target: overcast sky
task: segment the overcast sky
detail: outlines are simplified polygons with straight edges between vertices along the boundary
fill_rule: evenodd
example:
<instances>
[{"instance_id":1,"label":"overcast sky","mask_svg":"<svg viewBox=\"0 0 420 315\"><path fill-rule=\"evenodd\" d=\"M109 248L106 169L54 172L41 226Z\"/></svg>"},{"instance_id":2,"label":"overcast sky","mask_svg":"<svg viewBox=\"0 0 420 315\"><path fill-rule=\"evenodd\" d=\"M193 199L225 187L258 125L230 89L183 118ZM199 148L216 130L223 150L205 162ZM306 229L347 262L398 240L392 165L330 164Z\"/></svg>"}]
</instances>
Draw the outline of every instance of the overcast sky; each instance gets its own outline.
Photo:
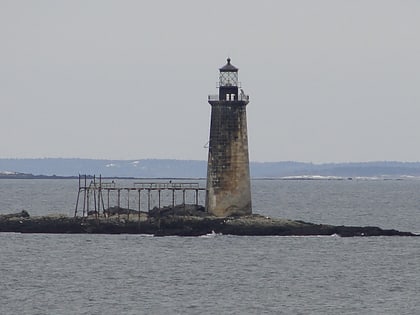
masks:
<instances>
[{"instance_id":1,"label":"overcast sky","mask_svg":"<svg viewBox=\"0 0 420 315\"><path fill-rule=\"evenodd\" d=\"M228 56L239 69L239 80L251 100L247 108L250 157L253 161L349 162L387 160L420 161L420 0L354 0L192 1L56 0L36 1L0 0L0 158L74 157L112 159L141 159L146 158L207 159L206 145L209 134L210 106L207 102L207 94L217 94L218 68L224 65Z\"/></svg>"}]
</instances>

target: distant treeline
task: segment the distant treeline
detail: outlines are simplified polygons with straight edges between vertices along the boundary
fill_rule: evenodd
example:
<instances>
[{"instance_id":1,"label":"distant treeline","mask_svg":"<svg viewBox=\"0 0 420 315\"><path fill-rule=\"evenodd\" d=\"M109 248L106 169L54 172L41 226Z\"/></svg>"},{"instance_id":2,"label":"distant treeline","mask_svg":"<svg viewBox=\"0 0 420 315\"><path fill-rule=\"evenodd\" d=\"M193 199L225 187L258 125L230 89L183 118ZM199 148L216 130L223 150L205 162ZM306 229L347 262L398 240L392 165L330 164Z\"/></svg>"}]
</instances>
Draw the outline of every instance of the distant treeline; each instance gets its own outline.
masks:
<instances>
[{"instance_id":1,"label":"distant treeline","mask_svg":"<svg viewBox=\"0 0 420 315\"><path fill-rule=\"evenodd\" d=\"M78 174L100 174L105 177L165 178L206 178L207 162L198 160L150 159L128 160L107 160L87 159L45 158L43 159L0 159L0 178L41 178L45 176L55 176L56 178L72 176L78 176ZM341 163L318 164L298 162L251 162L251 177L256 178L274 178L290 176L317 175L325 176L358 177L389 176L393 177L404 176L420 176L420 162L385 162Z\"/></svg>"}]
</instances>

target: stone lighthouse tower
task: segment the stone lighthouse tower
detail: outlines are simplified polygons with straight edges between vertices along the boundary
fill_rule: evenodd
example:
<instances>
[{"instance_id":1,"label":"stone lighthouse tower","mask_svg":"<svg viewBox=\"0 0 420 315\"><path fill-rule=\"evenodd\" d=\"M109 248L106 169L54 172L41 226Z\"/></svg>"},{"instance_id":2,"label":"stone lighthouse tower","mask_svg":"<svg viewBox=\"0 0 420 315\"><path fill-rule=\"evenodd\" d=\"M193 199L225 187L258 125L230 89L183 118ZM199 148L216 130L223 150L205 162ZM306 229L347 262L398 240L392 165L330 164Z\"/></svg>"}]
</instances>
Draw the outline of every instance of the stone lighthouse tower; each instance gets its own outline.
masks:
<instances>
[{"instance_id":1,"label":"stone lighthouse tower","mask_svg":"<svg viewBox=\"0 0 420 315\"><path fill-rule=\"evenodd\" d=\"M238 82L238 68L232 65L228 57L227 64L220 68L219 83L219 95L209 95L208 101L211 106L211 117L208 160L206 197L206 208L208 212L216 216L223 217L234 215L247 215L252 213L248 146L246 108L249 101L249 96L245 95Z\"/></svg>"}]
</instances>

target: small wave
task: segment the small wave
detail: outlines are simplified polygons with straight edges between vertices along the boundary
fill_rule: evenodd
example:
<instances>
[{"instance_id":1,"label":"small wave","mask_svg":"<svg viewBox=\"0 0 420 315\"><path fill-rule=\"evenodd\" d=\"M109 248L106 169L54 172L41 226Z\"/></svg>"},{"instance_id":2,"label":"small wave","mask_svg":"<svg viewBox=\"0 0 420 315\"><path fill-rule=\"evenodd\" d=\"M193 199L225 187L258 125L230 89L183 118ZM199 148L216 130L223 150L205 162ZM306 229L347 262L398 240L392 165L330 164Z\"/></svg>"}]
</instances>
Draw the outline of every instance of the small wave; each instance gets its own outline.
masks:
<instances>
[{"instance_id":1,"label":"small wave","mask_svg":"<svg viewBox=\"0 0 420 315\"><path fill-rule=\"evenodd\" d=\"M314 175L299 175L297 176L286 176L281 178L281 179L288 180L343 180L348 178L337 176L332 176Z\"/></svg>"},{"instance_id":2,"label":"small wave","mask_svg":"<svg viewBox=\"0 0 420 315\"><path fill-rule=\"evenodd\" d=\"M223 234L217 233L215 233L214 230L212 232L204 235L198 236L201 238L214 238L214 237L222 235Z\"/></svg>"}]
</instances>

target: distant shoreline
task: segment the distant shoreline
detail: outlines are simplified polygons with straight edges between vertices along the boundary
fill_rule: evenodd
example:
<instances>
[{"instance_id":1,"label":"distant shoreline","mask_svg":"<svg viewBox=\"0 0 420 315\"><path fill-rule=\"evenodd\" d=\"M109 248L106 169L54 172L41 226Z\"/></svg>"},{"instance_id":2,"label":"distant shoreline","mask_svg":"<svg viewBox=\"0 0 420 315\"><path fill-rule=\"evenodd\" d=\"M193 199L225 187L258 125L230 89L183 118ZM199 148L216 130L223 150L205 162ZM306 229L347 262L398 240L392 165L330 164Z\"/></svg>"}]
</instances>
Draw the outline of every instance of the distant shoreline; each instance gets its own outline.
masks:
<instances>
[{"instance_id":1,"label":"distant shoreline","mask_svg":"<svg viewBox=\"0 0 420 315\"><path fill-rule=\"evenodd\" d=\"M348 177L326 176L286 176L284 177L252 177L251 180L286 181L347 181L358 180L362 181L367 180L377 180L384 181L395 180L395 181L420 179L420 176L392 177L385 176L381 177L376 176L372 177ZM37 175L22 173L15 174L0 174L0 180L12 180L19 179L26 180L35 179L44 180L42 179L51 180L60 180L73 179L77 180L80 176L69 176L47 175ZM156 180L160 181L179 180L181 181L186 180L207 180L203 177L144 177L122 176L101 176L101 178L105 180L109 179L132 180L148 180L152 181ZM86 175L86 179L93 180L94 178L99 179L99 175Z\"/></svg>"},{"instance_id":2,"label":"distant shoreline","mask_svg":"<svg viewBox=\"0 0 420 315\"><path fill-rule=\"evenodd\" d=\"M52 179L77 178L78 174L101 175L105 178L188 178L201 179L207 177L207 161L203 160L150 159L126 160L109 160L66 158L20 159L10 159L0 158L0 178L15 178L38 179L47 178ZM339 179L377 177L397 178L420 177L420 162L403 162L389 161L342 163L333 163L317 164L292 161L270 162L260 162L250 161L250 167L251 179L315 179L316 176L325 177L319 179L331 179L335 176Z\"/></svg>"},{"instance_id":3,"label":"distant shoreline","mask_svg":"<svg viewBox=\"0 0 420 315\"><path fill-rule=\"evenodd\" d=\"M68 176L46 175L21 174L8 174L6 175L0 174L0 180L3 179L78 179L80 176ZM205 178L181 177L140 177L118 176L102 176L101 179L120 179L145 180L143 179L150 180L172 180L176 179L181 180L205 180ZM94 179L94 175L86 175L86 179ZM99 180L99 175L95 177Z\"/></svg>"}]
</instances>

